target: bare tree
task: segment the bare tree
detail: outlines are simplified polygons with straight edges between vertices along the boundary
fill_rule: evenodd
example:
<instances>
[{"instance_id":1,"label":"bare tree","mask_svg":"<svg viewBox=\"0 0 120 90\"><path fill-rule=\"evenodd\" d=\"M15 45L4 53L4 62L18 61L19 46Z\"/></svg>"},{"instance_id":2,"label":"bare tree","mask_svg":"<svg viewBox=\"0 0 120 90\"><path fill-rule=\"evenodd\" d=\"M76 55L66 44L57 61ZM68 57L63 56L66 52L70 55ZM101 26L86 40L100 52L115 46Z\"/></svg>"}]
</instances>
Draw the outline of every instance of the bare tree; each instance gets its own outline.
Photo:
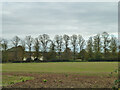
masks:
<instances>
[{"instance_id":1,"label":"bare tree","mask_svg":"<svg viewBox=\"0 0 120 90\"><path fill-rule=\"evenodd\" d=\"M55 48L56 46L54 41L51 41L50 49L51 47L50 51L51 49L51 52L55 52L57 50Z\"/></svg>"},{"instance_id":2,"label":"bare tree","mask_svg":"<svg viewBox=\"0 0 120 90\"><path fill-rule=\"evenodd\" d=\"M15 48L15 59L18 60L18 55L17 52L18 54L17 48L19 44L20 40L21 39L17 36L15 36L12 40L12 42Z\"/></svg>"},{"instance_id":3,"label":"bare tree","mask_svg":"<svg viewBox=\"0 0 120 90\"><path fill-rule=\"evenodd\" d=\"M1 41L2 43L2 38L0 36L0 64L2 61L2 44Z\"/></svg>"},{"instance_id":4,"label":"bare tree","mask_svg":"<svg viewBox=\"0 0 120 90\"><path fill-rule=\"evenodd\" d=\"M2 38L0 36L0 53L2 50Z\"/></svg>"},{"instance_id":5,"label":"bare tree","mask_svg":"<svg viewBox=\"0 0 120 90\"><path fill-rule=\"evenodd\" d=\"M63 37L65 44L65 57L63 58L68 59L69 58L68 51L69 47L68 47L70 39L70 37L69 36L65 34Z\"/></svg>"},{"instance_id":6,"label":"bare tree","mask_svg":"<svg viewBox=\"0 0 120 90\"><path fill-rule=\"evenodd\" d=\"M109 53L109 47L110 41L109 34L107 32L103 32L102 36L103 38L103 43L104 55L106 58L108 51Z\"/></svg>"},{"instance_id":7,"label":"bare tree","mask_svg":"<svg viewBox=\"0 0 120 90\"><path fill-rule=\"evenodd\" d=\"M45 55L47 52L48 46L47 48L49 41L50 43L50 39L49 35L45 34L42 35L41 36L40 34L39 39L41 43L42 47L43 51L42 49L43 54L43 58L45 61L45 58L46 60Z\"/></svg>"},{"instance_id":8,"label":"bare tree","mask_svg":"<svg viewBox=\"0 0 120 90\"><path fill-rule=\"evenodd\" d=\"M55 39L57 49L59 58L60 61L61 58L62 47L63 41L63 37L59 35L56 35L54 39Z\"/></svg>"},{"instance_id":9,"label":"bare tree","mask_svg":"<svg viewBox=\"0 0 120 90\"><path fill-rule=\"evenodd\" d=\"M1 43L3 51L7 51L8 45L8 40L6 39L2 39L2 45Z\"/></svg>"},{"instance_id":10,"label":"bare tree","mask_svg":"<svg viewBox=\"0 0 120 90\"><path fill-rule=\"evenodd\" d=\"M91 36L88 40L87 45L87 53L88 51L89 58L90 60L93 56L93 38Z\"/></svg>"},{"instance_id":11,"label":"bare tree","mask_svg":"<svg viewBox=\"0 0 120 90\"><path fill-rule=\"evenodd\" d=\"M48 58L48 60L55 60L56 58L56 48L55 41L53 40L51 40L49 53Z\"/></svg>"},{"instance_id":12,"label":"bare tree","mask_svg":"<svg viewBox=\"0 0 120 90\"><path fill-rule=\"evenodd\" d=\"M110 43L110 51L112 52L112 56L113 54L114 56L117 51L117 38L112 36Z\"/></svg>"},{"instance_id":13,"label":"bare tree","mask_svg":"<svg viewBox=\"0 0 120 90\"><path fill-rule=\"evenodd\" d=\"M39 38L35 38L34 41L34 49L36 53L36 58L39 59L39 54L40 46L40 42Z\"/></svg>"},{"instance_id":14,"label":"bare tree","mask_svg":"<svg viewBox=\"0 0 120 90\"><path fill-rule=\"evenodd\" d=\"M85 42L84 38L80 35L78 35L78 42L80 51L82 51L83 48L85 44Z\"/></svg>"},{"instance_id":15,"label":"bare tree","mask_svg":"<svg viewBox=\"0 0 120 90\"><path fill-rule=\"evenodd\" d=\"M25 52L25 48L26 44L24 40L21 40L22 50L23 51L22 54L22 61L24 58Z\"/></svg>"},{"instance_id":16,"label":"bare tree","mask_svg":"<svg viewBox=\"0 0 120 90\"><path fill-rule=\"evenodd\" d=\"M102 45L101 38L100 34L98 34L95 36L94 36L93 40L94 38L93 46L93 50L95 54L95 57L98 59L102 58L101 57L101 51Z\"/></svg>"},{"instance_id":17,"label":"bare tree","mask_svg":"<svg viewBox=\"0 0 120 90\"><path fill-rule=\"evenodd\" d=\"M99 52L100 54L102 45L100 34L96 34L98 35L94 36L94 43L93 41L94 45L94 50L95 52Z\"/></svg>"},{"instance_id":18,"label":"bare tree","mask_svg":"<svg viewBox=\"0 0 120 90\"><path fill-rule=\"evenodd\" d=\"M31 60L32 53L31 52L33 42L33 38L30 36L26 36L26 44L29 50L29 59Z\"/></svg>"},{"instance_id":19,"label":"bare tree","mask_svg":"<svg viewBox=\"0 0 120 90\"><path fill-rule=\"evenodd\" d=\"M7 55L8 57L7 52L8 44L8 40L6 39L2 39L1 46L2 44L3 55L2 53L3 58L3 62L7 62Z\"/></svg>"},{"instance_id":20,"label":"bare tree","mask_svg":"<svg viewBox=\"0 0 120 90\"><path fill-rule=\"evenodd\" d=\"M117 45L118 51L120 54L120 39L118 37L117 42L118 42Z\"/></svg>"},{"instance_id":21,"label":"bare tree","mask_svg":"<svg viewBox=\"0 0 120 90\"><path fill-rule=\"evenodd\" d=\"M69 44L70 37L69 36L65 34L63 37L63 38L65 42L65 49L67 49Z\"/></svg>"},{"instance_id":22,"label":"bare tree","mask_svg":"<svg viewBox=\"0 0 120 90\"><path fill-rule=\"evenodd\" d=\"M74 61L76 59L76 55L77 43L78 45L77 40L77 34L76 36L75 34L71 36L71 43L73 47L73 49Z\"/></svg>"},{"instance_id":23,"label":"bare tree","mask_svg":"<svg viewBox=\"0 0 120 90\"><path fill-rule=\"evenodd\" d=\"M118 55L117 53L118 59L119 61L120 59L120 37L118 37L117 42L117 47ZM120 67L119 66L119 68L120 68ZM120 77L119 76L119 78L120 78Z\"/></svg>"}]
</instances>

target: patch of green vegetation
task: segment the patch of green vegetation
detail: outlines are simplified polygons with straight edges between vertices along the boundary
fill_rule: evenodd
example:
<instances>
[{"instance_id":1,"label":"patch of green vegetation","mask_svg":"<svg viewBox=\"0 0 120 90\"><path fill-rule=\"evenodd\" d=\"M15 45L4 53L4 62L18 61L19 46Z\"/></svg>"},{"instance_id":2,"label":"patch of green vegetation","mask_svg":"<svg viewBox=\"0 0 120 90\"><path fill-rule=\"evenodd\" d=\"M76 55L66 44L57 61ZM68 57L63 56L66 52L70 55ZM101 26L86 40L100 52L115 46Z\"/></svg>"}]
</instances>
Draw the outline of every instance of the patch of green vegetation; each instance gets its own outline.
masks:
<instances>
[{"instance_id":1,"label":"patch of green vegetation","mask_svg":"<svg viewBox=\"0 0 120 90\"><path fill-rule=\"evenodd\" d=\"M2 78L2 86L6 86L20 82L25 82L25 81L33 79L33 77L19 76L7 75L3 75Z\"/></svg>"},{"instance_id":2,"label":"patch of green vegetation","mask_svg":"<svg viewBox=\"0 0 120 90\"><path fill-rule=\"evenodd\" d=\"M65 77L68 77L68 74L65 74Z\"/></svg>"},{"instance_id":3,"label":"patch of green vegetation","mask_svg":"<svg viewBox=\"0 0 120 90\"><path fill-rule=\"evenodd\" d=\"M112 88L114 90L118 90L119 82L120 84L120 79L119 78L116 80L114 80L114 84ZM120 66L119 68L110 73L110 77L113 77L111 76L115 73L119 74L118 73L120 70Z\"/></svg>"},{"instance_id":4,"label":"patch of green vegetation","mask_svg":"<svg viewBox=\"0 0 120 90\"><path fill-rule=\"evenodd\" d=\"M44 78L43 82L47 82L46 78L45 80Z\"/></svg>"},{"instance_id":5,"label":"patch of green vegetation","mask_svg":"<svg viewBox=\"0 0 120 90\"><path fill-rule=\"evenodd\" d=\"M47 63L8 63L2 64L2 71L5 72L29 72L33 73L31 72L46 73L77 73L83 75L107 75L111 72L117 68L118 68L118 62L51 62Z\"/></svg>"},{"instance_id":6,"label":"patch of green vegetation","mask_svg":"<svg viewBox=\"0 0 120 90\"><path fill-rule=\"evenodd\" d=\"M62 82L62 80L59 80L59 82Z\"/></svg>"}]
</instances>

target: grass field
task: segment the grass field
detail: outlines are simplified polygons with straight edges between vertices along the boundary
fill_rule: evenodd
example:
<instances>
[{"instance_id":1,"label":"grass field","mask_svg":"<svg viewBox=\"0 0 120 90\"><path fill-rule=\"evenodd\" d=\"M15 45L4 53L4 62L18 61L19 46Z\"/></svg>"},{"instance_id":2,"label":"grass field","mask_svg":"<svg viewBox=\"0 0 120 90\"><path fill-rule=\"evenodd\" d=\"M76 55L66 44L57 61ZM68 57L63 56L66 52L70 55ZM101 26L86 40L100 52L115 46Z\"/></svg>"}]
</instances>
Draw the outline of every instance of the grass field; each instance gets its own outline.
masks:
<instances>
[{"instance_id":1,"label":"grass field","mask_svg":"<svg viewBox=\"0 0 120 90\"><path fill-rule=\"evenodd\" d=\"M107 86L109 82L109 86L110 85L114 84L112 82L116 79L114 78L108 78L107 79L106 74L107 76L116 69L118 68L118 63L116 62L51 62L49 63L8 63L2 64L3 80L3 82L9 83L14 81L13 78L12 79L12 81L9 81L9 78L10 78L13 76L17 76L34 77L34 80L33 80L31 85L30 82L22 82L23 84L18 85L18 84L13 85L13 87L38 87L36 88L45 87L65 87L63 88L70 87L77 87L75 88L83 87L86 85L88 85L85 87L101 87L106 85ZM43 82L44 79L48 79L45 81L49 81L48 84L46 86L45 82ZM18 78L17 79L18 82L21 82L20 78L15 77L14 79ZM93 85L95 86L91 86L91 82L95 83ZM50 81L52 85L54 84L54 86L52 86L49 84ZM88 83L86 84L84 86L83 82ZM104 85L100 85L100 83L104 83ZM115 78L116 76L118 74L115 74ZM8 76L12 76L10 77L8 78ZM63 81L63 83L60 82ZM40 82L41 84L41 85L39 84ZM102 76L104 77L99 77ZM57 86L56 84L57 81ZM80 85L82 85L83 83L83 86ZM64 86L63 84L64 82ZM96 83L97 82L99 83Z\"/></svg>"},{"instance_id":2,"label":"grass field","mask_svg":"<svg viewBox=\"0 0 120 90\"><path fill-rule=\"evenodd\" d=\"M60 62L56 63L58 62L55 62L51 63L12 63L2 64L2 68L3 72L47 72L62 73L84 73L88 74L93 73L93 74L98 73L109 73L113 71L118 68L118 63L116 62Z\"/></svg>"}]
</instances>

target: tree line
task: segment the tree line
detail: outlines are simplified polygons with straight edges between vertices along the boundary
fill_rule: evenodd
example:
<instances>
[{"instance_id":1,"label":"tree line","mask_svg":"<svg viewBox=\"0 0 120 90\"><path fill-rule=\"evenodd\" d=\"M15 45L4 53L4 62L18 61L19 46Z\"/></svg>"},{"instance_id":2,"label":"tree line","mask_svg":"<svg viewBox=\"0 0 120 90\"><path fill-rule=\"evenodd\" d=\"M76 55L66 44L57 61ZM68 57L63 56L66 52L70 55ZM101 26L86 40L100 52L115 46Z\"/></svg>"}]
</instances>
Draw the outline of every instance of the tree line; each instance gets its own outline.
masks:
<instances>
[{"instance_id":1,"label":"tree line","mask_svg":"<svg viewBox=\"0 0 120 90\"><path fill-rule=\"evenodd\" d=\"M37 36L39 37L33 38L30 36L26 36L24 40L21 39L17 36L13 37L11 41L12 43L12 49L14 46L14 58L17 62L19 57L18 52L19 52L17 48L20 46L22 47L22 59L24 58L26 53L27 53L28 57L27 60L32 60L33 52L34 54L35 60L39 60L39 56L40 58L42 56L44 61L49 61L56 60L60 61L61 60L78 60L82 61L99 60L118 60L118 53L120 56L120 46L117 37L113 36L106 32L101 33L103 34L98 34L92 37L88 37L90 38L87 40L86 40L80 35L75 35L75 34L71 36L64 34L63 36L61 35L55 35L54 40L50 39L50 36L46 34L41 35ZM9 59L8 54L10 53L8 52L10 48L8 47L9 41L6 39L2 38L1 40L0 38L0 45L2 53L2 58L3 62L7 62Z\"/></svg>"}]
</instances>

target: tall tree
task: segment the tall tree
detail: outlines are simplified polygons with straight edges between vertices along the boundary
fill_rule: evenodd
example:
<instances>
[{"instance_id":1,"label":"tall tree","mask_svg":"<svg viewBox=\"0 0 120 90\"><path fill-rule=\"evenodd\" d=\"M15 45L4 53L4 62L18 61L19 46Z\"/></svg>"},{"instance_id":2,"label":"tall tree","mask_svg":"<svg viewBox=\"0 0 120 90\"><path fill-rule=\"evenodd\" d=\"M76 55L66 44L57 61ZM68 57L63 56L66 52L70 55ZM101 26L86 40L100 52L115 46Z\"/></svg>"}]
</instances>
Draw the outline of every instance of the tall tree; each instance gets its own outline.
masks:
<instances>
[{"instance_id":1,"label":"tall tree","mask_svg":"<svg viewBox=\"0 0 120 90\"><path fill-rule=\"evenodd\" d=\"M65 46L65 51L64 49L65 53L65 59L69 59L68 51L69 49L68 44L69 46L70 37L68 35L64 34L63 38L65 43L64 42Z\"/></svg>"},{"instance_id":2,"label":"tall tree","mask_svg":"<svg viewBox=\"0 0 120 90\"><path fill-rule=\"evenodd\" d=\"M0 64L2 61L2 44L1 41L2 43L2 38L0 36Z\"/></svg>"},{"instance_id":3,"label":"tall tree","mask_svg":"<svg viewBox=\"0 0 120 90\"><path fill-rule=\"evenodd\" d=\"M40 44L39 38L35 38L34 43L34 49L36 53L36 59L40 60L39 59L39 56Z\"/></svg>"},{"instance_id":4,"label":"tall tree","mask_svg":"<svg viewBox=\"0 0 120 90\"><path fill-rule=\"evenodd\" d=\"M61 59L61 55L63 42L63 37L60 35L56 35L54 39L55 39L57 50L58 51L59 61Z\"/></svg>"},{"instance_id":5,"label":"tall tree","mask_svg":"<svg viewBox=\"0 0 120 90\"><path fill-rule=\"evenodd\" d=\"M50 48L47 58L49 60L56 60L56 48L55 41L52 41L51 39L50 47L48 48Z\"/></svg>"},{"instance_id":6,"label":"tall tree","mask_svg":"<svg viewBox=\"0 0 120 90\"><path fill-rule=\"evenodd\" d=\"M46 52L47 54L48 44L50 42L50 38L49 35L45 34L42 35L41 36L40 34L39 39L41 43L42 47L43 51L42 49L43 55L43 59L45 60L46 59L45 55L47 55Z\"/></svg>"},{"instance_id":7,"label":"tall tree","mask_svg":"<svg viewBox=\"0 0 120 90\"><path fill-rule=\"evenodd\" d=\"M17 52L18 54L17 48L19 44L20 40L21 39L17 36L15 36L12 40L12 42L15 48L15 59L18 60L18 55Z\"/></svg>"},{"instance_id":8,"label":"tall tree","mask_svg":"<svg viewBox=\"0 0 120 90\"><path fill-rule=\"evenodd\" d=\"M3 62L7 62L8 58L7 59L8 54L7 56L8 43L8 40L6 39L2 39L2 43L1 46L2 44L3 55L2 53L3 58L2 56Z\"/></svg>"},{"instance_id":9,"label":"tall tree","mask_svg":"<svg viewBox=\"0 0 120 90\"><path fill-rule=\"evenodd\" d=\"M85 42L84 38L80 35L78 35L78 41L79 49L81 52L85 44Z\"/></svg>"},{"instance_id":10,"label":"tall tree","mask_svg":"<svg viewBox=\"0 0 120 90\"><path fill-rule=\"evenodd\" d=\"M77 40L77 34L76 36L75 34L71 36L71 42L73 49L73 55L74 59L73 57L74 61L76 59L76 55L77 43L78 45Z\"/></svg>"},{"instance_id":11,"label":"tall tree","mask_svg":"<svg viewBox=\"0 0 120 90\"><path fill-rule=\"evenodd\" d=\"M55 53L56 51L55 46L56 48L55 42L51 40L50 51L51 52Z\"/></svg>"},{"instance_id":12,"label":"tall tree","mask_svg":"<svg viewBox=\"0 0 120 90\"><path fill-rule=\"evenodd\" d=\"M117 51L117 38L113 36L112 37L110 41L110 51L112 52L112 56L113 54L114 56Z\"/></svg>"},{"instance_id":13,"label":"tall tree","mask_svg":"<svg viewBox=\"0 0 120 90\"><path fill-rule=\"evenodd\" d=\"M3 51L7 51L8 45L8 40L6 39L2 39L2 45L1 43Z\"/></svg>"},{"instance_id":14,"label":"tall tree","mask_svg":"<svg viewBox=\"0 0 120 90\"><path fill-rule=\"evenodd\" d=\"M118 60L120 60L120 36L119 36L117 41L118 41L117 45L118 55Z\"/></svg>"},{"instance_id":15,"label":"tall tree","mask_svg":"<svg viewBox=\"0 0 120 90\"><path fill-rule=\"evenodd\" d=\"M0 53L2 50L2 38L0 36Z\"/></svg>"},{"instance_id":16,"label":"tall tree","mask_svg":"<svg viewBox=\"0 0 120 90\"><path fill-rule=\"evenodd\" d=\"M118 51L120 54L120 38L118 38L117 41L118 42L117 45Z\"/></svg>"},{"instance_id":17,"label":"tall tree","mask_svg":"<svg viewBox=\"0 0 120 90\"><path fill-rule=\"evenodd\" d=\"M65 49L67 49L69 44L70 37L68 35L64 34L63 38L65 42Z\"/></svg>"},{"instance_id":18,"label":"tall tree","mask_svg":"<svg viewBox=\"0 0 120 90\"><path fill-rule=\"evenodd\" d=\"M26 44L24 40L21 40L22 52L22 61L24 59L25 53L25 48Z\"/></svg>"},{"instance_id":19,"label":"tall tree","mask_svg":"<svg viewBox=\"0 0 120 90\"><path fill-rule=\"evenodd\" d=\"M26 44L29 50L29 60L31 60L32 52L31 51L33 42L33 38L30 36L26 36Z\"/></svg>"},{"instance_id":20,"label":"tall tree","mask_svg":"<svg viewBox=\"0 0 120 90\"><path fill-rule=\"evenodd\" d=\"M104 55L104 59L106 57L109 51L109 47L110 41L109 34L107 32L103 32L102 36L103 38L103 45Z\"/></svg>"},{"instance_id":21,"label":"tall tree","mask_svg":"<svg viewBox=\"0 0 120 90\"><path fill-rule=\"evenodd\" d=\"M92 59L93 57L93 38L91 37L88 39L87 46L88 58L88 59Z\"/></svg>"},{"instance_id":22,"label":"tall tree","mask_svg":"<svg viewBox=\"0 0 120 90\"><path fill-rule=\"evenodd\" d=\"M94 36L93 40L94 38L93 47L95 55L95 58L100 59L101 57L101 50L102 44L100 34L98 34L95 36Z\"/></svg>"}]
</instances>

